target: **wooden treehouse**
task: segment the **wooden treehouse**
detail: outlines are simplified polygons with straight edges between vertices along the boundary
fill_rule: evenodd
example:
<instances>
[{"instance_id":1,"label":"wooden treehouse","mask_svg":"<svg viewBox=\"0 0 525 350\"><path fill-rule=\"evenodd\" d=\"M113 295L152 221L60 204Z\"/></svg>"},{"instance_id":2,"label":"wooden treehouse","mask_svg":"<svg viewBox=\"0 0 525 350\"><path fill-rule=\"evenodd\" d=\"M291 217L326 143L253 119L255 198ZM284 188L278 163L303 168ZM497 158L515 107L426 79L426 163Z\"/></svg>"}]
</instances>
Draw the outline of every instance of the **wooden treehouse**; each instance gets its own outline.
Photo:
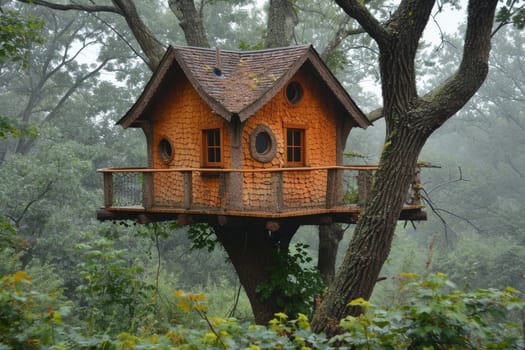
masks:
<instances>
[{"instance_id":1,"label":"wooden treehouse","mask_svg":"<svg viewBox=\"0 0 525 350\"><path fill-rule=\"evenodd\" d=\"M327 224L335 222L355 223L370 187L371 174L378 167L343 165L343 153L348 135L353 127L365 128L371 124L310 45L257 51L239 52L187 47L170 47L139 99L118 123L125 128L134 127L144 130L147 142L148 168L111 168L98 170L104 175L104 207L96 212L99 220L135 220L141 223L165 220L177 220L182 224L206 222L216 227L224 227L259 223L272 232L287 224ZM426 214L420 201L419 169L414 169L414 184L401 214L401 220L426 220Z\"/></svg>"}]
</instances>

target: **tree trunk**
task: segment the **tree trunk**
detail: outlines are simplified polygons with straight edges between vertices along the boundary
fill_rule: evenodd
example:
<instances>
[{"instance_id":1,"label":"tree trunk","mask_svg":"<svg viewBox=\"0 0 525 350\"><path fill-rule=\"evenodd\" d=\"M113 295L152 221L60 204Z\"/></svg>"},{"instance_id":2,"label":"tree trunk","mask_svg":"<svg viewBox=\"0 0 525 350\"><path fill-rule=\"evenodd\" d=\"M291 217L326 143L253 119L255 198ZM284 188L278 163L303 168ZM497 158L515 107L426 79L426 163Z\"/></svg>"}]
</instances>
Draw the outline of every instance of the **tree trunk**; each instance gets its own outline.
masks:
<instances>
[{"instance_id":1,"label":"tree trunk","mask_svg":"<svg viewBox=\"0 0 525 350\"><path fill-rule=\"evenodd\" d=\"M209 43L203 23L203 18L202 7L205 1L201 1L201 8L197 11L194 0L169 0L168 3L170 8L179 21L179 25L184 33L186 41L189 46L204 47L209 47Z\"/></svg>"},{"instance_id":2,"label":"tree trunk","mask_svg":"<svg viewBox=\"0 0 525 350\"><path fill-rule=\"evenodd\" d=\"M249 299L256 323L263 325L273 318L275 313L281 311L278 307L274 298L263 300L256 290L259 285L268 281L270 276L270 272L269 267L273 265L273 260L275 255L279 249L288 249L290 240L297 230L298 225L283 225L279 231L270 234L263 223L243 226L233 227L213 226L219 241L226 251L239 277L239 279Z\"/></svg>"},{"instance_id":3,"label":"tree trunk","mask_svg":"<svg viewBox=\"0 0 525 350\"><path fill-rule=\"evenodd\" d=\"M269 48L276 47L282 47L290 45L293 38L295 26L298 24L298 18L291 0L270 0L267 28L267 33L265 46Z\"/></svg>"},{"instance_id":4,"label":"tree trunk","mask_svg":"<svg viewBox=\"0 0 525 350\"><path fill-rule=\"evenodd\" d=\"M339 244L343 237L345 231L340 224L332 224L330 225L319 225L319 236L318 259L318 269L322 276L325 285L329 286L334 279L336 267L336 261Z\"/></svg>"},{"instance_id":5,"label":"tree trunk","mask_svg":"<svg viewBox=\"0 0 525 350\"><path fill-rule=\"evenodd\" d=\"M164 54L165 49L155 37L139 16L133 0L112 0L113 4L120 10L133 34L147 58L146 63L151 70L155 70Z\"/></svg>"},{"instance_id":6,"label":"tree trunk","mask_svg":"<svg viewBox=\"0 0 525 350\"><path fill-rule=\"evenodd\" d=\"M419 153L430 135L461 108L479 88L486 77L490 47L490 34L497 0L469 0L467 29L462 63L456 74L422 98L417 95L414 61L419 41L430 15L434 1L402 1L398 8L384 25L377 21L359 0L337 0L341 7L351 16L358 20L362 26L377 42L380 50L380 63L383 99L383 113L386 123L386 136L378 171L375 175L370 197L358 222L341 267L312 320L312 326L315 332L325 331L330 334L336 332L339 320L349 314L359 314L361 310L349 307L347 303L356 298L368 299L390 250L396 223L417 164Z\"/></svg>"},{"instance_id":7,"label":"tree trunk","mask_svg":"<svg viewBox=\"0 0 525 350\"><path fill-rule=\"evenodd\" d=\"M417 137L408 142L409 132L399 132L399 139L404 141L389 145L390 151L384 153L379 169L376 174L371 196L358 223L344 259L333 282L323 300L312 321L313 328L316 332L325 331L331 334L337 326L340 319L349 314L358 314L361 310L347 306L350 301L359 297L369 299L381 269L389 254L392 241L397 221L417 164L417 158L425 140Z\"/></svg>"}]
</instances>

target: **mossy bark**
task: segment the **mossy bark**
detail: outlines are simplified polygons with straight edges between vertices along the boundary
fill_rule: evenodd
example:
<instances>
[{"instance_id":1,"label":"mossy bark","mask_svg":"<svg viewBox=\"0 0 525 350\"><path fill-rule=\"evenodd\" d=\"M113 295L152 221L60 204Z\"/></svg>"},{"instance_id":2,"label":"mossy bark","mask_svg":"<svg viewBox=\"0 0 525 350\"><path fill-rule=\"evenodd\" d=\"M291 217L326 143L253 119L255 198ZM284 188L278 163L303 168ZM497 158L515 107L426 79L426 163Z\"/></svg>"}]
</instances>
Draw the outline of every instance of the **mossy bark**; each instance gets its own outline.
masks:
<instances>
[{"instance_id":1,"label":"mossy bark","mask_svg":"<svg viewBox=\"0 0 525 350\"><path fill-rule=\"evenodd\" d=\"M415 59L419 42L434 5L434 1L403 0L389 20L382 24L374 18L363 3L357 0L337 0L338 4L352 17L356 19L378 44L380 53L379 63L381 74L383 101L382 114L386 122L386 136L379 167L374 177L370 197L359 220L342 264L313 318L312 326L315 331L337 332L339 320L347 315L361 313L359 309L349 307L348 303L353 299L370 297L382 267L389 254L397 220L416 168L418 157L428 137L463 106L481 86L487 74L491 32L497 0L469 0L468 21L462 62L456 73L425 96L417 96Z\"/></svg>"}]
</instances>

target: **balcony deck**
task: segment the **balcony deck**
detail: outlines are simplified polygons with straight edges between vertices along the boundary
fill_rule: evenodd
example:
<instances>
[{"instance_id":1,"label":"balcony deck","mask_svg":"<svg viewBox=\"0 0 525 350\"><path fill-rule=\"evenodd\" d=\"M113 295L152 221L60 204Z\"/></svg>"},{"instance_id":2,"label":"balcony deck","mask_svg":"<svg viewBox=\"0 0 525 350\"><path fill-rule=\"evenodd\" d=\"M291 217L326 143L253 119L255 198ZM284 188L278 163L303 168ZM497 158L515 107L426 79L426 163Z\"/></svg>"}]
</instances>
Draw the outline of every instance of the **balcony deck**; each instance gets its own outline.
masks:
<instances>
[{"instance_id":1,"label":"balcony deck","mask_svg":"<svg viewBox=\"0 0 525 350\"><path fill-rule=\"evenodd\" d=\"M376 170L378 166L328 166L322 167L251 169L213 169L191 168L155 169L139 168L121 168L99 169L104 175L104 208L97 210L97 219L102 220L134 220L140 223L177 220L181 225L202 222L222 225L244 225L250 222L264 222L271 231L283 222L293 222L305 225L314 225L336 223L355 223L361 212L361 207L366 200L370 187L372 173ZM286 180L287 174L300 174L325 173L326 183L322 192L323 199L314 203L303 202L299 203L290 201L285 193L290 193L290 185ZM239 179L235 180L235 176L259 176L260 173L268 175L267 188L262 189L270 194L270 201L264 205L257 202L243 204L241 198L236 198L231 189L235 186L239 186ZM217 176L220 188L216 195L228 200L220 200L220 205L210 205L194 202L193 178L197 176ZM420 168L417 167L409 194L400 216L400 220L421 221L426 219L426 213L420 199ZM155 177L167 176L165 174L178 174L178 183L173 185L181 189L179 197L161 201L158 194L154 190ZM246 193L252 190L241 179L241 186ZM343 187L335 185L343 182Z\"/></svg>"}]
</instances>

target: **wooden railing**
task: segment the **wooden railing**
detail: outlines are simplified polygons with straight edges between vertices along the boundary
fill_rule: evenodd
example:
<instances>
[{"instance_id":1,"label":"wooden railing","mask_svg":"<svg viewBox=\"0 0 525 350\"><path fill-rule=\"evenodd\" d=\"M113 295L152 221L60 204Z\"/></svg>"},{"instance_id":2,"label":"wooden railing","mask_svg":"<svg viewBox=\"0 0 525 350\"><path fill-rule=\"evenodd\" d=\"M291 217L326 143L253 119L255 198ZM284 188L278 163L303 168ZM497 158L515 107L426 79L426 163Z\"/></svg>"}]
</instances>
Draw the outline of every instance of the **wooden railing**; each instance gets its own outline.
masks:
<instances>
[{"instance_id":1,"label":"wooden railing","mask_svg":"<svg viewBox=\"0 0 525 350\"><path fill-rule=\"evenodd\" d=\"M378 166L359 165L357 166L332 166L258 169L224 169L190 168L157 169L141 168L108 168L98 170L104 175L104 205L105 209L118 208L171 208L189 210L201 210L282 212L288 210L297 210L315 208L331 208L345 204L359 206L364 204L370 190L373 173ZM414 179L405 204L415 206L420 205L420 191L421 187L419 177L420 167L414 171ZM301 182L305 179L309 182L302 187L308 187L311 179L317 179L317 183L304 190L316 192L308 199L294 197L294 192L302 190ZM194 189L196 181L200 186L205 186L207 179L214 179L214 185L208 189ZM158 187L169 186L177 195L171 195L169 191ZM319 178L323 183L319 187Z\"/></svg>"}]
</instances>

